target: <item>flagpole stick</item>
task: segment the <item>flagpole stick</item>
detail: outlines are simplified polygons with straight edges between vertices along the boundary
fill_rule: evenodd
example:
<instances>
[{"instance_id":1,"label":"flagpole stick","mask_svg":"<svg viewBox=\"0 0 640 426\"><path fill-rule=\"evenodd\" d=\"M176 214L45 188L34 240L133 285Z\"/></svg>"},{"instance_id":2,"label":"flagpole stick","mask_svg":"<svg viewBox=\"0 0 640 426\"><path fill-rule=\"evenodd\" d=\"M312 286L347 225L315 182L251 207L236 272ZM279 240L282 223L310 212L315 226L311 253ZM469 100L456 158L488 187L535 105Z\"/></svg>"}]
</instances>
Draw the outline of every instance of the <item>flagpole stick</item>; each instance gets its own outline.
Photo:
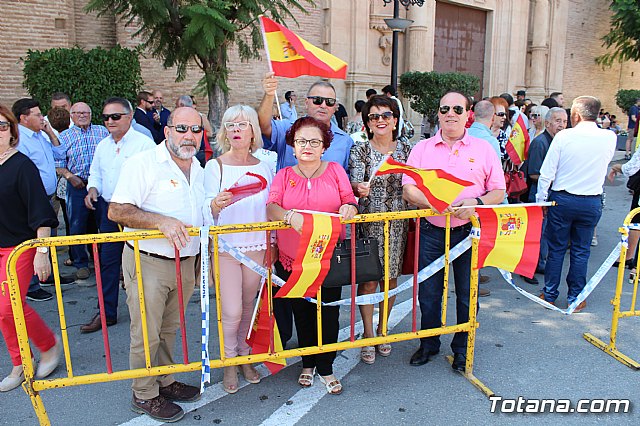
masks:
<instances>
[{"instance_id":1,"label":"flagpole stick","mask_svg":"<svg viewBox=\"0 0 640 426\"><path fill-rule=\"evenodd\" d=\"M540 203L528 203L510 204L488 205L484 205L464 206L454 207L453 210L465 209L472 208L478 209L483 208L487 209L488 208L492 209L501 208L510 208L523 207L538 206L542 207L555 206L557 202L544 202Z\"/></svg>"},{"instance_id":2,"label":"flagpole stick","mask_svg":"<svg viewBox=\"0 0 640 426\"><path fill-rule=\"evenodd\" d=\"M392 155L393 151L389 151L382 159L371 174L371 175L367 183L370 185L376 175L376 173L384 162Z\"/></svg>"},{"instance_id":3,"label":"flagpole stick","mask_svg":"<svg viewBox=\"0 0 640 426\"><path fill-rule=\"evenodd\" d=\"M263 15L260 15L259 18L261 29L264 47L267 59L267 61L270 72L273 72L273 69L270 57L268 45L266 37L266 33L264 27L262 19ZM277 89L274 94L277 106L279 119L282 118L280 105L277 93Z\"/></svg>"}]
</instances>

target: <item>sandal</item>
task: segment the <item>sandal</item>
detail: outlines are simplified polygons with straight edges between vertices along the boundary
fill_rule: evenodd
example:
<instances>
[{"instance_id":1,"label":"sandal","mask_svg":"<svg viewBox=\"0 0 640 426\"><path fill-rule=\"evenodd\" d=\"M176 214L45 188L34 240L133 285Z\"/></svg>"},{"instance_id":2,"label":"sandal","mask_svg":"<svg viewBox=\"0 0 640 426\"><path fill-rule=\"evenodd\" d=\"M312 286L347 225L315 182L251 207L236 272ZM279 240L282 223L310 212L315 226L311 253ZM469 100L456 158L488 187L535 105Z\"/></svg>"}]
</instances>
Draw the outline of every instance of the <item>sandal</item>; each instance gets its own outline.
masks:
<instances>
[{"instance_id":1,"label":"sandal","mask_svg":"<svg viewBox=\"0 0 640 426\"><path fill-rule=\"evenodd\" d=\"M342 393L343 387L339 380L337 379L329 381L329 379L325 379L324 377L319 375L319 379L321 383L325 385L327 392L332 395L338 395ZM331 377L329 376L324 376L327 377Z\"/></svg>"},{"instance_id":2,"label":"sandal","mask_svg":"<svg viewBox=\"0 0 640 426\"><path fill-rule=\"evenodd\" d=\"M298 379L298 383L301 387L306 388L313 386L314 383L315 367L311 373L311 374L306 373L302 373L300 374Z\"/></svg>"},{"instance_id":3,"label":"sandal","mask_svg":"<svg viewBox=\"0 0 640 426\"><path fill-rule=\"evenodd\" d=\"M241 368L241 372L244 378L248 383L255 384L259 383L261 380L260 374L253 365L249 364L245 364L240 366Z\"/></svg>"},{"instance_id":4,"label":"sandal","mask_svg":"<svg viewBox=\"0 0 640 426\"><path fill-rule=\"evenodd\" d=\"M224 391L230 394L237 393L238 389L237 366L230 366L228 367L224 367L223 378L222 384Z\"/></svg>"},{"instance_id":5,"label":"sandal","mask_svg":"<svg viewBox=\"0 0 640 426\"><path fill-rule=\"evenodd\" d=\"M376 349L372 346L366 346L361 348L360 356L363 363L371 365L375 362Z\"/></svg>"},{"instance_id":6,"label":"sandal","mask_svg":"<svg viewBox=\"0 0 640 426\"><path fill-rule=\"evenodd\" d=\"M631 270L629 277L629 284L634 284L636 277L637 272L636 272L635 268Z\"/></svg>"},{"instance_id":7,"label":"sandal","mask_svg":"<svg viewBox=\"0 0 640 426\"><path fill-rule=\"evenodd\" d=\"M391 344L389 343L384 343L379 345L378 346L377 344L376 349L381 356L386 357L390 355L391 351Z\"/></svg>"}]
</instances>

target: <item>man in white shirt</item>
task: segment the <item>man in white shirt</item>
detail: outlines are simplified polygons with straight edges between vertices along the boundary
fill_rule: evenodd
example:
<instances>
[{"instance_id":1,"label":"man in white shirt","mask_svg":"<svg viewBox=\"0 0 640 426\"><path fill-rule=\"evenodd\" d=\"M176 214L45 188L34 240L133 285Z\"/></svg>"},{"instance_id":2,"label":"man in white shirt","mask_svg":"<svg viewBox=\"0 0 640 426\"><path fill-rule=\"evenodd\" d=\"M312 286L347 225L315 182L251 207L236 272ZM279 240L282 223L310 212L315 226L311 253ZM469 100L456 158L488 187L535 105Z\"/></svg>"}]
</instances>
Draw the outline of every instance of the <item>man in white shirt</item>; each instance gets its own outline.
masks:
<instances>
[{"instance_id":1,"label":"man in white shirt","mask_svg":"<svg viewBox=\"0 0 640 426\"><path fill-rule=\"evenodd\" d=\"M110 134L97 144L89 170L86 195L84 199L84 208L94 210L99 233L119 232L118 224L108 219L108 206L120 174L123 163L129 158L141 152L153 149L157 146L152 140L131 128L132 112L131 104L125 99L121 98L110 98L104 102L102 119ZM100 253L100 266L107 327L117 323L117 313L120 273L122 258L123 242L102 243ZM96 314L91 320L80 328L81 333L91 333L102 329L100 314Z\"/></svg>"},{"instance_id":2,"label":"man in white shirt","mask_svg":"<svg viewBox=\"0 0 640 426\"><path fill-rule=\"evenodd\" d=\"M570 268L566 279L568 286L568 305L575 300L586 284L586 275L593 233L602 213L602 189L609 164L615 151L616 143L615 133L598 127L596 121L601 104L597 98L589 96L582 96L574 99L571 111L572 128L562 130L555 135L540 170L536 202L554 201L558 204L550 208L546 216L545 236L548 242L548 254L545 271L545 287L540 297L553 304L559 294L558 289L560 282L566 249L570 240ZM586 307L586 302L582 301L574 312L578 312Z\"/></svg>"},{"instance_id":3,"label":"man in white shirt","mask_svg":"<svg viewBox=\"0 0 640 426\"><path fill-rule=\"evenodd\" d=\"M205 199L203 170L195 157L202 141L202 118L194 108L180 107L171 112L164 132L166 140L152 151L136 155L124 165L109 208L109 218L125 226L125 232L146 229L159 229L166 238L139 241L141 274L145 297L146 318L151 366L174 364L173 354L177 329L179 325L179 308L175 259L177 250L180 260L184 307L193 293L198 269L199 237L189 237L187 227L204 225L202 209ZM163 422L177 421L185 415L182 408L170 401L193 401L199 398L199 388L177 382L172 375L133 379L131 408L136 412L143 413ZM130 339L130 369L145 368L145 357L133 242L127 241L123 256L123 269L128 306L131 318Z\"/></svg>"}]
</instances>

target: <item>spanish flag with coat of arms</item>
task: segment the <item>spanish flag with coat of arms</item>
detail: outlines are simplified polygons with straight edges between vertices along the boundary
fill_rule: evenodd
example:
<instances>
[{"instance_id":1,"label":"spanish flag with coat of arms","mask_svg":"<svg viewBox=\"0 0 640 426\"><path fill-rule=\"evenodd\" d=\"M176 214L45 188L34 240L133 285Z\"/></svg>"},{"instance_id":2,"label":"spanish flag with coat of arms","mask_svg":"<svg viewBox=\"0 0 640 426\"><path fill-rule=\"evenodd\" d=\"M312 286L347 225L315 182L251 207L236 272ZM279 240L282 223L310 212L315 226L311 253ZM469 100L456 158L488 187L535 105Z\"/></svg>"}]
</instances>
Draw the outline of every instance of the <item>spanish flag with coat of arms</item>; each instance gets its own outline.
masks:
<instances>
[{"instance_id":1,"label":"spanish flag with coat of arms","mask_svg":"<svg viewBox=\"0 0 640 426\"><path fill-rule=\"evenodd\" d=\"M543 219L542 206L534 206L516 207L479 208L475 209L481 221L481 233L478 251L478 269L487 266L493 266L531 278L534 274L538 263L540 247L540 239Z\"/></svg>"},{"instance_id":2,"label":"spanish flag with coat of arms","mask_svg":"<svg viewBox=\"0 0 640 426\"><path fill-rule=\"evenodd\" d=\"M303 216L304 220L298 248L292 267L292 273L286 282L274 297L285 298L315 297L329 271L331 259L342 228L339 217L322 214L313 214L297 212Z\"/></svg>"},{"instance_id":3,"label":"spanish flag with coat of arms","mask_svg":"<svg viewBox=\"0 0 640 426\"><path fill-rule=\"evenodd\" d=\"M294 78L303 75L331 78L346 79L347 63L333 55L313 45L284 26L277 23L267 17L261 16L260 20L262 24L266 53L272 69L276 76Z\"/></svg>"}]
</instances>

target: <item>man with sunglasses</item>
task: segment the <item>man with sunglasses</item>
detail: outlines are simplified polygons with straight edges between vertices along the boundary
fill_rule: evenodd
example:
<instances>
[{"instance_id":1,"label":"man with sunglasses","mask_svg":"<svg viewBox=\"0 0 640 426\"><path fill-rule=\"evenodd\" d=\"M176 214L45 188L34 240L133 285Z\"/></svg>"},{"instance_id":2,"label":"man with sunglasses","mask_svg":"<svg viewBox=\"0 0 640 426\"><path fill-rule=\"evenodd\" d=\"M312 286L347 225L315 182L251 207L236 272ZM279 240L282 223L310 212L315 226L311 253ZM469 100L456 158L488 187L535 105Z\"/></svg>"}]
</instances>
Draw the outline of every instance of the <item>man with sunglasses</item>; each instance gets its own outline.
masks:
<instances>
[{"instance_id":1,"label":"man with sunglasses","mask_svg":"<svg viewBox=\"0 0 640 426\"><path fill-rule=\"evenodd\" d=\"M140 152L154 149L155 145L151 139L133 129L131 125L132 115L131 105L126 99L115 97L106 100L103 107L102 120L110 134L97 144L89 170L89 176L84 198L84 206L75 206L79 209L84 208L86 214L90 210L94 210L99 233L119 232L119 226L108 218L108 208L124 163L129 158ZM116 324L121 263L122 263L123 242L101 244L100 257L100 265L107 327ZM91 333L102 329L100 314L95 314L89 322L80 327L81 333ZM74 265L79 268L86 268L87 276L89 272L86 253L84 247L76 246L81 248L74 255Z\"/></svg>"},{"instance_id":2,"label":"man with sunglasses","mask_svg":"<svg viewBox=\"0 0 640 426\"><path fill-rule=\"evenodd\" d=\"M202 207L205 203L204 172L195 156L199 149L203 135L202 118L194 108L179 107L169 117L165 132L166 141L156 146L154 150L136 155L124 165L109 210L109 218L125 226L125 231L136 231L146 229L159 229L166 238L139 241L140 271L137 271L132 241L127 241L122 258L128 306L131 318L130 337L130 365L132 369L145 368L145 356L138 288L137 272L141 274L144 291L149 347L152 366L175 364L173 357L176 334L180 321L175 258L177 249L180 260L184 307L193 293L199 264L197 258L200 249L198 237L189 237L187 227L204 225ZM172 375L133 379L131 409L163 422L177 421L185 415L183 409L172 401L188 402L200 398L199 388L177 382Z\"/></svg>"},{"instance_id":3,"label":"man with sunglasses","mask_svg":"<svg viewBox=\"0 0 640 426\"><path fill-rule=\"evenodd\" d=\"M468 237L471 230L469 219L475 212L473 206L487 204L500 204L504 198L506 185L500 161L495 151L487 141L469 135L465 128L470 107L468 98L459 92L448 92L440 101L438 116L440 129L434 137L419 142L410 153L407 164L422 169L441 169L461 179L471 182L471 186L465 188L444 213L451 213L450 245L453 247ZM446 221L444 216L436 216L420 220L419 270L427 266L444 254L445 249ZM419 298L421 313L421 329L440 328L443 290L443 268L431 277L419 284ZM457 324L468 322L470 289L471 253L470 248L453 262L455 282ZM421 338L421 346L411 357L410 364L416 366L423 365L440 350L440 337ZM409 203L423 209L431 207L425 196L408 175L403 176L403 197ZM451 345L454 355L452 369L465 371L466 365L467 333L455 333ZM458 210L454 207L466 207Z\"/></svg>"},{"instance_id":4,"label":"man with sunglasses","mask_svg":"<svg viewBox=\"0 0 640 426\"><path fill-rule=\"evenodd\" d=\"M148 115L154 107L154 99L152 93L145 91L139 91L136 98L137 106L134 113L133 118L135 122L147 129L151 135L156 144L160 143L164 140L164 136L160 128L155 126L154 120Z\"/></svg>"},{"instance_id":5,"label":"man with sunglasses","mask_svg":"<svg viewBox=\"0 0 640 426\"><path fill-rule=\"evenodd\" d=\"M335 89L332 84L326 81L317 81L309 88L305 101L306 114L330 126L333 137L331 144L323 156L322 160L336 162L342 166L348 174L348 164L350 152L353 141L348 134L339 128L336 123L332 123L331 119L338 107ZM258 110L258 115L265 148L278 153L277 169L296 165L297 161L294 156L292 147L286 144L285 137L286 131L291 127L292 123L286 120L272 120L272 106L275 98L278 82L273 72L268 72L263 81L264 95Z\"/></svg>"}]
</instances>

